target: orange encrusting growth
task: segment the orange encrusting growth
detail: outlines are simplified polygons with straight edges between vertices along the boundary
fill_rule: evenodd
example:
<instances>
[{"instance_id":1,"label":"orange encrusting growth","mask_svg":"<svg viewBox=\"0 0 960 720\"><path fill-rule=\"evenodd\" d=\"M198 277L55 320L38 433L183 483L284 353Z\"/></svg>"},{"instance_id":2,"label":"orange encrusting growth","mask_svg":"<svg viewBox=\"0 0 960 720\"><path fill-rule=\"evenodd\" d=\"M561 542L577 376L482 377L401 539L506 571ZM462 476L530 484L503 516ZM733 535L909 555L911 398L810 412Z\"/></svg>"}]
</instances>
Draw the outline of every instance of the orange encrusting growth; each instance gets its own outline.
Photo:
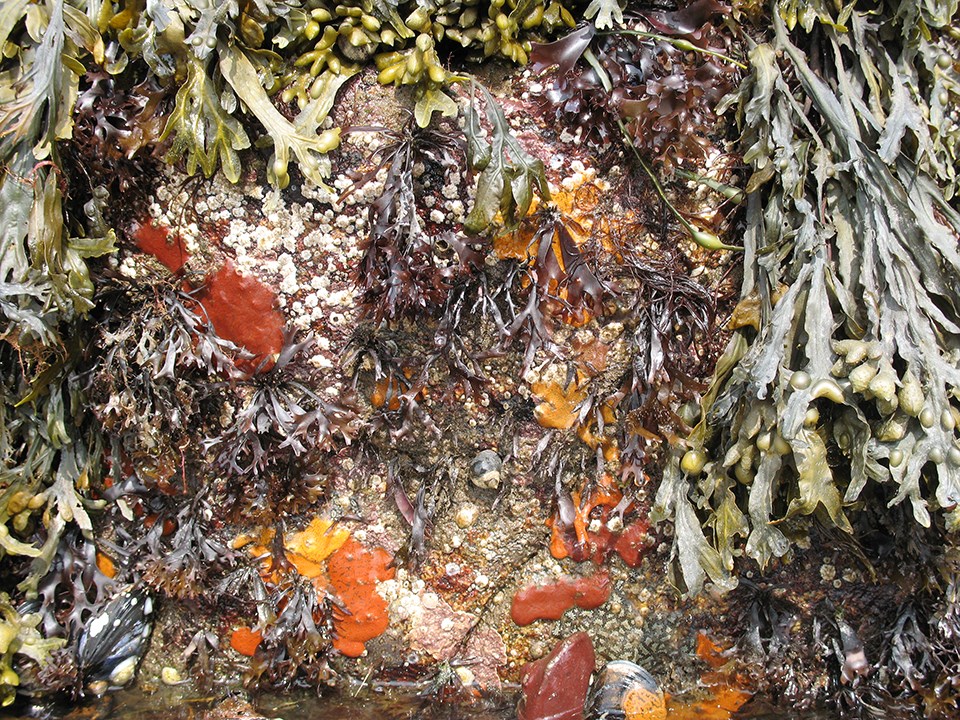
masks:
<instances>
[{"instance_id":1,"label":"orange encrusting growth","mask_svg":"<svg viewBox=\"0 0 960 720\"><path fill-rule=\"evenodd\" d=\"M390 554L381 548L369 549L350 538L330 557L327 567L330 582L346 613L340 614L335 611L334 624L337 636L332 645L347 657L358 657L365 651L365 642L382 634L388 627L387 603L376 591L377 582L392 579L395 573Z\"/></svg>"},{"instance_id":2,"label":"orange encrusting growth","mask_svg":"<svg viewBox=\"0 0 960 720\"><path fill-rule=\"evenodd\" d=\"M246 656L251 657L254 655L262 640L262 636L259 631L245 626L240 626L233 631L231 635L230 642L231 647L239 653Z\"/></svg>"},{"instance_id":3,"label":"orange encrusting growth","mask_svg":"<svg viewBox=\"0 0 960 720\"><path fill-rule=\"evenodd\" d=\"M112 579L116 576L117 572L115 564L111 558L98 550L96 553L96 564L101 573Z\"/></svg>"},{"instance_id":4,"label":"orange encrusting growth","mask_svg":"<svg viewBox=\"0 0 960 720\"><path fill-rule=\"evenodd\" d=\"M571 190L561 189L553 193L549 204L573 220L584 229L582 236L577 238L578 242L585 240L593 223L593 212L596 208L601 191L594 183L588 181ZM506 233L494 238L493 249L496 256L501 259L529 260L536 251L530 247L533 234L528 227L521 226L517 231ZM528 218L541 209L541 202L538 197L534 197L526 217Z\"/></svg>"},{"instance_id":5,"label":"orange encrusting growth","mask_svg":"<svg viewBox=\"0 0 960 720\"><path fill-rule=\"evenodd\" d=\"M208 319L219 336L245 348L254 355L253 359L238 361L237 365L244 371L253 372L262 365L266 368L273 365L273 357L281 351L284 342L283 331L285 320L278 308L277 295L257 278L240 273L228 260L218 271L208 278L196 297L204 310L200 314Z\"/></svg>"},{"instance_id":6,"label":"orange encrusting growth","mask_svg":"<svg viewBox=\"0 0 960 720\"><path fill-rule=\"evenodd\" d=\"M711 669L701 675L700 684L710 690L711 696L695 702L687 703L672 701L668 703L670 720L728 720L753 696L748 679L734 672L727 672L722 669L729 661L724 649L710 638L706 633L700 632L697 638L696 650L698 657L706 663Z\"/></svg>"},{"instance_id":7,"label":"orange encrusting growth","mask_svg":"<svg viewBox=\"0 0 960 720\"><path fill-rule=\"evenodd\" d=\"M664 697L661 692L654 692L647 688L640 686L636 686L627 691L622 701L622 709L625 720L665 720L667 713Z\"/></svg>"},{"instance_id":8,"label":"orange encrusting growth","mask_svg":"<svg viewBox=\"0 0 960 720\"><path fill-rule=\"evenodd\" d=\"M541 426L550 429L567 429L575 427L578 436L592 451L601 448L606 462L614 462L619 456L619 449L614 438L598 433L597 429L599 419L607 426L612 426L616 422L615 407L606 401L595 411L599 416L580 417L580 405L586 399L588 379L599 371L590 361L600 359L581 357L575 379L564 386L557 382L542 380L531 383L530 390L541 400L534 409L534 415Z\"/></svg>"},{"instance_id":9,"label":"orange encrusting growth","mask_svg":"<svg viewBox=\"0 0 960 720\"><path fill-rule=\"evenodd\" d=\"M134 239L138 248L142 251L153 256L168 269L171 273L176 274L181 271L190 257L182 238L178 235L171 237L166 228L147 223L137 225L133 233Z\"/></svg>"},{"instance_id":10,"label":"orange encrusting growth","mask_svg":"<svg viewBox=\"0 0 960 720\"><path fill-rule=\"evenodd\" d=\"M389 622L387 603L377 592L376 583L393 578L392 555L382 548L369 549L351 537L349 532L328 519L315 517L304 530L287 535L284 539L285 558L299 574L311 580L319 593L331 592L338 600L334 615L335 638L332 645L347 657L359 657L364 651L366 642L380 635L387 629ZM246 547L252 556L260 560L260 572L265 582L276 584L280 579L272 561L269 547L274 537L274 530L267 529L256 535L240 535L233 542L234 549Z\"/></svg>"},{"instance_id":11,"label":"orange encrusting growth","mask_svg":"<svg viewBox=\"0 0 960 720\"><path fill-rule=\"evenodd\" d=\"M638 568L649 547L646 542L650 528L648 522L644 519L638 519L626 527L615 539L613 543L613 550L619 555L626 565L632 568Z\"/></svg>"},{"instance_id":12,"label":"orange encrusting growth","mask_svg":"<svg viewBox=\"0 0 960 720\"><path fill-rule=\"evenodd\" d=\"M318 566L340 548L350 537L349 531L336 525L331 521L325 518L315 517L304 530L288 536L283 544L288 552L288 560L294 554Z\"/></svg>"},{"instance_id":13,"label":"orange encrusting growth","mask_svg":"<svg viewBox=\"0 0 960 720\"><path fill-rule=\"evenodd\" d=\"M711 688L712 696L694 703L682 703L672 700L668 701L668 720L729 720L752 697L752 693L734 686L717 686Z\"/></svg>"},{"instance_id":14,"label":"orange encrusting growth","mask_svg":"<svg viewBox=\"0 0 960 720\"><path fill-rule=\"evenodd\" d=\"M531 388L532 392L543 400L534 408L534 414L540 425L546 428L561 429L567 429L573 426L577 420L577 407L586 397L586 391L580 387L579 379L564 387L557 383L546 381L533 382Z\"/></svg>"},{"instance_id":15,"label":"orange encrusting growth","mask_svg":"<svg viewBox=\"0 0 960 720\"><path fill-rule=\"evenodd\" d=\"M580 423L576 431L578 436L591 450L602 449L604 460L608 462L613 462L619 458L619 449L616 439L596 433L597 423L594 421ZM614 425L616 418L613 406L606 402L599 408L600 416L607 427Z\"/></svg>"}]
</instances>

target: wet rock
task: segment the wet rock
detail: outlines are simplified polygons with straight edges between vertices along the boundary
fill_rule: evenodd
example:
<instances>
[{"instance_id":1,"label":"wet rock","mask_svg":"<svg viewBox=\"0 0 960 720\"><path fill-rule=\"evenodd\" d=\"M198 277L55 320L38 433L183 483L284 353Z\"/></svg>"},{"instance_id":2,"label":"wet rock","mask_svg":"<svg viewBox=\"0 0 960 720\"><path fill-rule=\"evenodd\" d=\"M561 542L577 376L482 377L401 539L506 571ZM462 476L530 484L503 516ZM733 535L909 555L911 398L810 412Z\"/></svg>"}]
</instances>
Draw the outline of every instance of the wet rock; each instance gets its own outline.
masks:
<instances>
[{"instance_id":1,"label":"wet rock","mask_svg":"<svg viewBox=\"0 0 960 720\"><path fill-rule=\"evenodd\" d=\"M489 450L483 450L477 454L471 462L472 482L475 486L485 489L498 489L501 482L501 475L502 461L495 451Z\"/></svg>"},{"instance_id":2,"label":"wet rock","mask_svg":"<svg viewBox=\"0 0 960 720\"><path fill-rule=\"evenodd\" d=\"M522 695L518 708L518 720L583 720L583 709L591 675L595 669L596 659L592 641L586 633L579 631L557 644L548 656L524 666L522 676Z\"/></svg>"},{"instance_id":3,"label":"wet rock","mask_svg":"<svg viewBox=\"0 0 960 720\"><path fill-rule=\"evenodd\" d=\"M616 660L608 663L593 681L587 703L586 720L665 720L666 712L664 695L657 682L649 672L634 663L623 660Z\"/></svg>"},{"instance_id":4,"label":"wet rock","mask_svg":"<svg viewBox=\"0 0 960 720\"><path fill-rule=\"evenodd\" d=\"M237 697L227 697L214 708L205 712L200 716L202 720L265 720L264 716L255 710L251 703L245 699Z\"/></svg>"}]
</instances>

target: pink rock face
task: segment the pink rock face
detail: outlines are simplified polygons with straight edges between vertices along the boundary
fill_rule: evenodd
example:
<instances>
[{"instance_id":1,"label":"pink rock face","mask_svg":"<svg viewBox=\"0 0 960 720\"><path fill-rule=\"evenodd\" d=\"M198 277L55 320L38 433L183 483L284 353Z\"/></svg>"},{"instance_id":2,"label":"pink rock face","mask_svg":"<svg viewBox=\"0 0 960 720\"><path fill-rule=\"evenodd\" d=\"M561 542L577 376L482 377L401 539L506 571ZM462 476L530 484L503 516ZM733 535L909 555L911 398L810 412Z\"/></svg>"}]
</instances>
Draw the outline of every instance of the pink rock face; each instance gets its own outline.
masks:
<instances>
[{"instance_id":1,"label":"pink rock face","mask_svg":"<svg viewBox=\"0 0 960 720\"><path fill-rule=\"evenodd\" d=\"M481 690L496 691L502 689L497 668L506 664L508 659L504 641L495 629L481 625L477 627L478 618L474 614L454 610L443 598L438 598L435 604L431 602L429 608L422 604L423 612L411 618L412 628L407 638L412 648L423 651L440 661L451 661L459 656L472 659L469 668Z\"/></svg>"},{"instance_id":2,"label":"pink rock face","mask_svg":"<svg viewBox=\"0 0 960 720\"><path fill-rule=\"evenodd\" d=\"M583 720L585 699L596 663L595 651L590 637L585 632L578 632L559 642L548 656L527 664L522 671L522 695L518 708L518 720Z\"/></svg>"}]
</instances>

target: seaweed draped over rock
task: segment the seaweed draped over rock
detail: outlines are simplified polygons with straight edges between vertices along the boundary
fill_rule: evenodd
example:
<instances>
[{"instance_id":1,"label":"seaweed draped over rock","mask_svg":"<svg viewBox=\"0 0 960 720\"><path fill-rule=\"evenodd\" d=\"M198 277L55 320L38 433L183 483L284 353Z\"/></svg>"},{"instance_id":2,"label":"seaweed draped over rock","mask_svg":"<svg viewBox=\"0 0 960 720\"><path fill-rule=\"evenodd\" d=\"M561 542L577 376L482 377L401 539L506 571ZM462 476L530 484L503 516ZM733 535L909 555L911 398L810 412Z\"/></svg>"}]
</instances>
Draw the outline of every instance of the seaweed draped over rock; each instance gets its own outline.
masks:
<instances>
[{"instance_id":1,"label":"seaweed draped over rock","mask_svg":"<svg viewBox=\"0 0 960 720\"><path fill-rule=\"evenodd\" d=\"M325 678L330 647L354 656L387 625L386 608L374 585L391 574L384 555L353 546L325 565L334 591L327 597L283 551L283 522L324 496L337 465L318 473L319 463L356 438L374 448L352 397L319 394L310 340L259 349L227 341L206 290L185 281L202 263L163 237L160 250L178 255L170 275L144 273L130 285L93 261L115 251L113 189L128 190L147 152L195 171L241 179L241 153L263 147L267 182L280 189L303 178L322 186L341 133L329 120L339 90L369 62L381 84L411 87L413 122L375 157L357 185L387 176L370 212L358 282L367 318L347 359L376 384L367 429L385 428L391 442L438 429L426 403L478 396L489 381L484 364L520 347L523 372L546 360L561 369L567 328L599 321L609 339L574 339L592 360L532 383L541 427L558 430L537 445L544 488L553 482L558 546L591 509L563 485L567 465L550 438L577 435L594 454L598 474L617 461L622 484L644 485L658 470L659 447L688 429L677 405L702 389L687 375L711 331L715 304L703 286L677 271L689 258L654 263L628 242L633 226L585 237L580 222L552 203L545 165L510 129L514 121L482 86L470 85L462 135L452 120L428 129L435 112L455 118L462 111L447 89L468 77L447 69L461 59L504 58L524 64L533 46L576 24L568 6L547 0L373 0L107 3L79 0L8 0L0 15L0 447L0 563L16 597L0 593L0 703L13 697L15 655L40 663L60 634L111 603L93 537L98 517L110 522L119 579L146 582L167 599L228 597L261 621L237 635L257 682L292 682L302 670ZM665 468L654 515L675 522L674 554L684 589L732 588L741 554L767 567L808 537L816 522L862 538L882 536L899 552L950 558L942 604L902 612L889 663L918 690L919 674L935 675L925 648L957 636L955 534L960 488L957 248L958 44L949 26L958 4L881 3L879 9L782 0L774 5L772 39L751 47L749 75L729 102L737 108L744 159L752 171L745 194L744 285L731 325L733 336L703 402L700 423ZM712 154L713 102L735 81L727 7L703 0L673 11L645 11L630 35L603 32L623 23L624 11L615 0L593 0L583 14L592 21L542 59L562 71L550 88L600 146L620 132L652 180L643 156L669 170ZM437 232L420 199L427 180L450 176L465 163L479 182L461 234ZM410 523L412 555L419 561L440 489L458 482L454 465L402 464L425 476L413 506L388 463L394 495ZM266 580L214 536L225 524L253 513L279 537ZM393 341L423 317L420 332L434 348L414 368ZM186 652L204 656L213 636L200 629ZM244 277L226 263L220 285L244 288ZM470 325L490 326L484 352ZM674 207L673 216L704 246L703 239ZM39 615L19 601L40 593ZM496 257L510 237L523 249ZM753 5L735 3L737 18Z\"/></svg>"},{"instance_id":2,"label":"seaweed draped over rock","mask_svg":"<svg viewBox=\"0 0 960 720\"><path fill-rule=\"evenodd\" d=\"M801 8L798 25L795 5L784 1L773 8L774 38L750 51L750 74L732 100L742 129L741 146L753 172L747 184L744 278L741 301L733 317L734 333L702 404L702 419L690 437L688 454L670 461L657 496L655 515L676 522L673 552L686 590L697 593L707 579L724 589L735 586L734 559L741 553L765 566L791 553L792 541L808 536L814 521L863 537L872 529L901 539L911 530L892 521L893 507L909 502L915 522L951 536L960 521L960 450L957 446L960 311L958 235L960 216L945 197L955 193L956 121L947 108L957 100L957 43L947 26L958 5L953 2L938 15L924 3L882 4L880 12L816 2Z\"/></svg>"}]
</instances>

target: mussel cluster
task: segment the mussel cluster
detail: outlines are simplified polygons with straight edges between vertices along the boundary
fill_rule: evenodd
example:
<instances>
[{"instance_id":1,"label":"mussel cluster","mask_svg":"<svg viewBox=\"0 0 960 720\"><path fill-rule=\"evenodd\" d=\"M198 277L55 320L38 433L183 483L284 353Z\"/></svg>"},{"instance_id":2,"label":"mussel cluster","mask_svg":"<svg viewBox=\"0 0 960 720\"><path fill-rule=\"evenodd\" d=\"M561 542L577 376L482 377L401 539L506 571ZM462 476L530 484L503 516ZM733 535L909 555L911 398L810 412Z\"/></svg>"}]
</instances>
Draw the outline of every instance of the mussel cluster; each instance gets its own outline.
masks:
<instances>
[{"instance_id":1,"label":"mussel cluster","mask_svg":"<svg viewBox=\"0 0 960 720\"><path fill-rule=\"evenodd\" d=\"M131 587L118 593L89 621L79 636L76 650L78 670L91 691L98 695L110 687L122 687L131 681L144 652L153 627L153 598L144 590Z\"/></svg>"}]
</instances>

